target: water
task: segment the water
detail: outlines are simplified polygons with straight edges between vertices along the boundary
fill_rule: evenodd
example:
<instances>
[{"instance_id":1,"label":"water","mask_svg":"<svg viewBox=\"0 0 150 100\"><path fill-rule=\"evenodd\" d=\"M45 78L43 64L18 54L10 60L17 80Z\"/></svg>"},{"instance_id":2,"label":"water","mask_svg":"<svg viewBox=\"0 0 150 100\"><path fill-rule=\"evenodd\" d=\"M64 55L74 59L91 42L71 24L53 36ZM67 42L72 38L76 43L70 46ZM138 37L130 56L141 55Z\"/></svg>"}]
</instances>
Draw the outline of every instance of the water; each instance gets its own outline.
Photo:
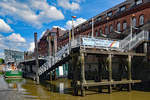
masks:
<instances>
[{"instance_id":1,"label":"water","mask_svg":"<svg viewBox=\"0 0 150 100\"><path fill-rule=\"evenodd\" d=\"M95 90L86 92L86 96L84 97L78 96L74 96L72 95L72 91L70 87L70 81L66 79L61 79L56 81L43 83L42 85L36 85L36 83L34 81L25 79L19 80L6 80L2 77L4 76L0 76L0 100L149 100L150 96L150 92L136 91L129 92L125 91L120 91L122 92L117 91L113 91L113 93L111 94L105 93L101 93L95 92Z\"/></svg>"}]
</instances>

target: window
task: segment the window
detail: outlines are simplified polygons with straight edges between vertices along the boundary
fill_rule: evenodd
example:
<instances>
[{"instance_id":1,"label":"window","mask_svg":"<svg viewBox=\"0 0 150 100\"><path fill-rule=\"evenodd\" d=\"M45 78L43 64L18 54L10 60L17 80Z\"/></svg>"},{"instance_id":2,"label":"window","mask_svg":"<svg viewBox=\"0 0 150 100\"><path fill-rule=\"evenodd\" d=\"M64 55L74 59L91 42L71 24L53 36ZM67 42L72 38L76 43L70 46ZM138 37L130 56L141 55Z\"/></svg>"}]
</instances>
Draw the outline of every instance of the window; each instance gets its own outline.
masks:
<instances>
[{"instance_id":1,"label":"window","mask_svg":"<svg viewBox=\"0 0 150 100\"><path fill-rule=\"evenodd\" d=\"M112 16L112 11L108 13L107 12L107 16L110 16L108 17Z\"/></svg>"},{"instance_id":2,"label":"window","mask_svg":"<svg viewBox=\"0 0 150 100\"><path fill-rule=\"evenodd\" d=\"M136 18L134 16L132 19L132 26L136 27Z\"/></svg>"},{"instance_id":3,"label":"window","mask_svg":"<svg viewBox=\"0 0 150 100\"><path fill-rule=\"evenodd\" d=\"M108 28L109 27L105 26L105 34L108 34Z\"/></svg>"},{"instance_id":4,"label":"window","mask_svg":"<svg viewBox=\"0 0 150 100\"><path fill-rule=\"evenodd\" d=\"M142 3L144 1L140 0L135 0L136 5L138 5Z\"/></svg>"},{"instance_id":5,"label":"window","mask_svg":"<svg viewBox=\"0 0 150 100\"><path fill-rule=\"evenodd\" d=\"M97 38L98 36L98 31L95 31L95 34Z\"/></svg>"},{"instance_id":6,"label":"window","mask_svg":"<svg viewBox=\"0 0 150 100\"><path fill-rule=\"evenodd\" d=\"M126 10L126 6L122 6L121 8L120 6L120 11L122 11Z\"/></svg>"},{"instance_id":7,"label":"window","mask_svg":"<svg viewBox=\"0 0 150 100\"><path fill-rule=\"evenodd\" d=\"M110 32L113 32L113 25L110 25Z\"/></svg>"},{"instance_id":8,"label":"window","mask_svg":"<svg viewBox=\"0 0 150 100\"><path fill-rule=\"evenodd\" d=\"M89 31L88 36L91 36L91 32L90 33Z\"/></svg>"},{"instance_id":9,"label":"window","mask_svg":"<svg viewBox=\"0 0 150 100\"><path fill-rule=\"evenodd\" d=\"M127 27L127 22L125 20L123 23L123 29L124 31Z\"/></svg>"},{"instance_id":10,"label":"window","mask_svg":"<svg viewBox=\"0 0 150 100\"><path fill-rule=\"evenodd\" d=\"M103 18L99 17L98 16L97 21L99 21Z\"/></svg>"},{"instance_id":11,"label":"window","mask_svg":"<svg viewBox=\"0 0 150 100\"><path fill-rule=\"evenodd\" d=\"M141 15L139 19L139 25L143 25L144 23L144 15Z\"/></svg>"},{"instance_id":12,"label":"window","mask_svg":"<svg viewBox=\"0 0 150 100\"><path fill-rule=\"evenodd\" d=\"M121 29L120 30L121 26L120 21L117 25L117 31L120 31Z\"/></svg>"},{"instance_id":13,"label":"window","mask_svg":"<svg viewBox=\"0 0 150 100\"><path fill-rule=\"evenodd\" d=\"M92 25L92 21L90 21L89 24Z\"/></svg>"},{"instance_id":14,"label":"window","mask_svg":"<svg viewBox=\"0 0 150 100\"><path fill-rule=\"evenodd\" d=\"M103 33L102 29L99 30L100 34L104 34Z\"/></svg>"}]
</instances>

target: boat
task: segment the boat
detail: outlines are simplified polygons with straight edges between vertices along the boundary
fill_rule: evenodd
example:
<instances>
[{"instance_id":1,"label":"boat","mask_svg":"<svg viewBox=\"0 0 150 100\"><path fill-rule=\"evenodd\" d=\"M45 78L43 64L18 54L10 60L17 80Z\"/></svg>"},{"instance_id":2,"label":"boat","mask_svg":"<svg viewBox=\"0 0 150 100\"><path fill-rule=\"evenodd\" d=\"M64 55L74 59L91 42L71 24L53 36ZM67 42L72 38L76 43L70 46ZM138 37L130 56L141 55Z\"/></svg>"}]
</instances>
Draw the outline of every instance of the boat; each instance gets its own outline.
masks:
<instances>
[{"instance_id":1,"label":"boat","mask_svg":"<svg viewBox=\"0 0 150 100\"><path fill-rule=\"evenodd\" d=\"M5 69L5 73L4 74L5 78L22 78L22 73L21 69L19 69L13 64L15 63L10 63L12 64L8 64Z\"/></svg>"}]
</instances>

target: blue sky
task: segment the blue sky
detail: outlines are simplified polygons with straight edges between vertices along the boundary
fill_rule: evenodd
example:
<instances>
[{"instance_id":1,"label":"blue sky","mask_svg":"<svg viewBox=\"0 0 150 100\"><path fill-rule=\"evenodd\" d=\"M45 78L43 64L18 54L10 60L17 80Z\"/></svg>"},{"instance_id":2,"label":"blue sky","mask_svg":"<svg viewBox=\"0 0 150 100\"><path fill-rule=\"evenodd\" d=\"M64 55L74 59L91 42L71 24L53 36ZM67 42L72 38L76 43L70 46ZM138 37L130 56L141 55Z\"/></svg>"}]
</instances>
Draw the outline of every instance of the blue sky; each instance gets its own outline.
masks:
<instances>
[{"instance_id":1,"label":"blue sky","mask_svg":"<svg viewBox=\"0 0 150 100\"><path fill-rule=\"evenodd\" d=\"M29 50L32 51L34 47L33 46L33 38L34 32L38 32L38 38L40 38L42 34L46 29L50 29L54 26L58 26L64 29L69 29L71 26L71 16L74 15L78 17L75 21L75 25L77 25L98 14L122 2L126 0L0 0L0 51L0 57L4 57L3 50L4 49L12 49L16 50L25 51Z\"/></svg>"}]
</instances>

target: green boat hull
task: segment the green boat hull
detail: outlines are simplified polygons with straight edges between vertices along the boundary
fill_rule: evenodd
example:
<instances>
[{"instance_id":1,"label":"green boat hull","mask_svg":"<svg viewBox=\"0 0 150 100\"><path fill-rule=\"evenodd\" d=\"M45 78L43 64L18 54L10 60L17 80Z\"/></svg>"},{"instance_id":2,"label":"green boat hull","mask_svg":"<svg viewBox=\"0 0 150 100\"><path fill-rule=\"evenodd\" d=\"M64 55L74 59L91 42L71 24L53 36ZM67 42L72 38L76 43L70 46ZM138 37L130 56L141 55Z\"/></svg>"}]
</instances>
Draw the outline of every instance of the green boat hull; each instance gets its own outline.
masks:
<instances>
[{"instance_id":1,"label":"green boat hull","mask_svg":"<svg viewBox=\"0 0 150 100\"><path fill-rule=\"evenodd\" d=\"M13 71L6 71L5 73L5 77L8 78L21 78L22 76L22 72L17 70Z\"/></svg>"}]
</instances>

